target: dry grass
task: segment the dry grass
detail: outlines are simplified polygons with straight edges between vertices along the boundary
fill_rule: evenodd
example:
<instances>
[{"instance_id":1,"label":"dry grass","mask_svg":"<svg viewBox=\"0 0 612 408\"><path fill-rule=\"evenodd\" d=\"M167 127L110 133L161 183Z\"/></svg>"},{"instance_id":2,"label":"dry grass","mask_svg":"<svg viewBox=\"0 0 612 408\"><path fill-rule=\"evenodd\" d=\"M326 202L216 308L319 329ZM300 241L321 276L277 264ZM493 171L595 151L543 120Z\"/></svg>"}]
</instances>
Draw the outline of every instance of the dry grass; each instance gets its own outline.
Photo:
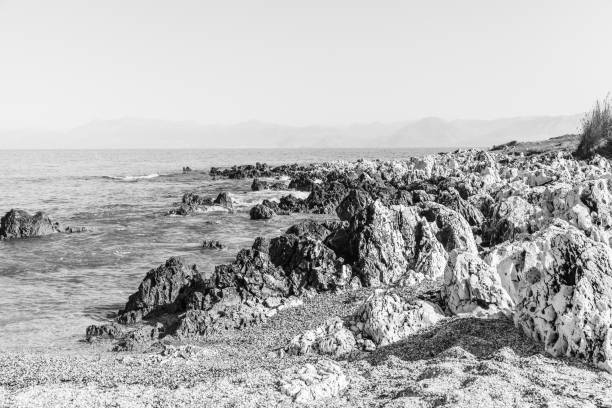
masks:
<instances>
[{"instance_id":1,"label":"dry grass","mask_svg":"<svg viewBox=\"0 0 612 408\"><path fill-rule=\"evenodd\" d=\"M583 120L581 139L576 152L576 156L583 159L587 159L592 157L596 154L600 154L608 157L612 157L612 146L609 142L612 137L612 102L609 96L604 99L596 102L595 106L592 111L587 114Z\"/></svg>"}]
</instances>

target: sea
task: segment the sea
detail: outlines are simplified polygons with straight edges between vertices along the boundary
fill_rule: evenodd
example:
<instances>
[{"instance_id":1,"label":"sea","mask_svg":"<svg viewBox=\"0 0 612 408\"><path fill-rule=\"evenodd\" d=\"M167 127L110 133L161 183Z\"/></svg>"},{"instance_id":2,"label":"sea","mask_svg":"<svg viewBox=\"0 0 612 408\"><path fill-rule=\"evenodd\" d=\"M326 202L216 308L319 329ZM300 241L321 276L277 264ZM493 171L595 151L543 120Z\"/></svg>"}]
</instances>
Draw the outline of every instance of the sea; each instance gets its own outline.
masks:
<instances>
[{"instance_id":1,"label":"sea","mask_svg":"<svg viewBox=\"0 0 612 408\"><path fill-rule=\"evenodd\" d=\"M108 321L122 307L148 271L172 256L180 256L190 263L195 263L200 271L212 270L216 264L230 262L241 248L250 246L257 236L276 236L303 218L330 218L334 215L317 216L301 214L279 216L267 221L249 220L249 208L266 198L278 200L282 196L291 193L305 197L308 193L284 191L250 191L251 179L234 180L214 179L207 174L211 166L220 167L261 162L270 164L326 162L337 160L376 159L402 159L446 150L439 149L194 149L187 150L0 150L0 216L14 208L31 212L44 211L55 221L67 226L85 226L88 232L69 234L56 234L46 237L0 241L0 350L9 351L81 350L89 346L83 341L86 326ZM214 198L221 191L230 193L236 209L233 213L213 211L190 216L167 216L166 212L180 202L182 195L191 191ZM226 246L223 250L202 249L202 242L209 239L218 240ZM194 171L183 174L183 166L188 166Z\"/></svg>"}]
</instances>

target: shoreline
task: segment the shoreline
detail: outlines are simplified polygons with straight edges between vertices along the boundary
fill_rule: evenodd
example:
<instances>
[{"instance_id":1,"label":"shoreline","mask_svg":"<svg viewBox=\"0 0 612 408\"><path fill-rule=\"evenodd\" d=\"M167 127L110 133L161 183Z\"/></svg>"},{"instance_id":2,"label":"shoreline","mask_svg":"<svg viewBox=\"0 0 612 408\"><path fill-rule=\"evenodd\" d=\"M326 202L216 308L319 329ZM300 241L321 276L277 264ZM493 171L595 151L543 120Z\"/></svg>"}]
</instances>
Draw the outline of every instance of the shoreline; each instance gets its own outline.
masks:
<instances>
[{"instance_id":1,"label":"shoreline","mask_svg":"<svg viewBox=\"0 0 612 408\"><path fill-rule=\"evenodd\" d=\"M282 175L291 178L289 188L311 192L306 198L283 198L276 204L264 200L250 217L282 217L288 214L338 214L335 221L298 223L276 238L255 240L253 247L240 251L233 262L216 266L215 271L202 271L173 259L146 274L150 282L132 295L114 323L87 330L89 343L80 351L0 352L0 406L197 406L288 406L304 403L324 406L436 406L513 405L612 406L612 374L604 369L612 356L598 346L600 338L584 337L587 357L568 342L535 341L553 329L557 339L567 335L563 323L579 313L571 303L584 302L584 322L572 322L576 331L588 331L601 317L590 304L607 304L609 294L577 291L607 283L612 257L605 218L612 209L604 205L611 192L599 180L612 180L606 159L579 163L561 152L543 153L512 145L500 152L464 151L398 161L356 161L273 168L257 165L210 170L214 177L253 180L253 188L276 188L256 180ZM201 207L216 205L233 211L231 196L221 194L215 199L186 194L179 206L181 217L201 213ZM560 287L568 287L568 306L558 307ZM576 265L589 265L570 277L560 276L558 270L575 270ZM568 357L552 357L559 346ZM532 315L528 301L542 308ZM552 293L543 307L536 302ZM542 260L555 259L554 267ZM107 351L119 345L118 352Z\"/></svg>"}]
</instances>

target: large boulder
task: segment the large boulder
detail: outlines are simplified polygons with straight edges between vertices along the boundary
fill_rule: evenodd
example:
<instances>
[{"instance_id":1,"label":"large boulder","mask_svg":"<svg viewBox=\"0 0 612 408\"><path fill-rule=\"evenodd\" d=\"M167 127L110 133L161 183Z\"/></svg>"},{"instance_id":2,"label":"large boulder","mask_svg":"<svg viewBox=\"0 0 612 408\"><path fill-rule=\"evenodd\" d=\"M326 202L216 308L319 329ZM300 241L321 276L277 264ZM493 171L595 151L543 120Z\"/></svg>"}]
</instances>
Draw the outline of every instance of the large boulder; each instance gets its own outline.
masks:
<instances>
[{"instance_id":1,"label":"large boulder","mask_svg":"<svg viewBox=\"0 0 612 408\"><path fill-rule=\"evenodd\" d=\"M147 317L150 313L163 309L171 312L176 310L175 301L181 292L191 284L194 279L199 275L195 265L186 265L181 258L173 257L167 260L163 265L149 271L139 286L138 290L130 296L126 305L123 310L119 312L119 316L118 321L122 323L133 323Z\"/></svg>"},{"instance_id":2,"label":"large boulder","mask_svg":"<svg viewBox=\"0 0 612 408\"><path fill-rule=\"evenodd\" d=\"M250 215L250 219L255 220L264 220L273 218L275 214L274 210L267 205L262 204L258 204L251 208L249 215Z\"/></svg>"},{"instance_id":3,"label":"large boulder","mask_svg":"<svg viewBox=\"0 0 612 408\"><path fill-rule=\"evenodd\" d=\"M403 339L415 333L420 330L435 324L445 317L438 306L426 301L410 297L395 291L378 291L369 298L358 310L353 318L351 329L359 334L360 339L368 339L378 346L384 346Z\"/></svg>"},{"instance_id":4,"label":"large boulder","mask_svg":"<svg viewBox=\"0 0 612 408\"><path fill-rule=\"evenodd\" d=\"M396 206L389 208L383 205L380 201L376 201L363 210L352 219L350 228L351 240L351 250L353 254L355 272L366 286L376 286L395 282L407 272L415 261L416 247L416 230L418 223L418 215L413 207Z\"/></svg>"},{"instance_id":5,"label":"large boulder","mask_svg":"<svg viewBox=\"0 0 612 408\"><path fill-rule=\"evenodd\" d=\"M26 238L42 236L60 232L59 224L52 222L50 218L43 212L38 212L32 215L23 210L12 209L3 216L0 220L0 239Z\"/></svg>"},{"instance_id":6,"label":"large boulder","mask_svg":"<svg viewBox=\"0 0 612 408\"><path fill-rule=\"evenodd\" d=\"M306 236L299 236L292 234L285 234L271 240L269 252L271 261L274 265L283 269L289 280L293 293L300 294L305 290L325 291L344 287L349 281L352 276L351 266L345 264L343 259L338 257L333 250L326 246L322 241Z\"/></svg>"},{"instance_id":7,"label":"large boulder","mask_svg":"<svg viewBox=\"0 0 612 408\"><path fill-rule=\"evenodd\" d=\"M482 260L478 255L465 251L453 250L449 255L448 264L444 276L444 284L440 294L449 312L456 314L468 313L479 316L491 316L510 315L514 305L510 297L505 290L495 269Z\"/></svg>"},{"instance_id":8,"label":"large boulder","mask_svg":"<svg viewBox=\"0 0 612 408\"><path fill-rule=\"evenodd\" d=\"M557 221L533 236L518 242L504 244L494 250L486 259L494 267L516 302L515 324L534 339L543 343L546 351L555 356L564 355L582 358L612 373L612 249L607 245L593 241L577 229L562 221Z\"/></svg>"}]
</instances>

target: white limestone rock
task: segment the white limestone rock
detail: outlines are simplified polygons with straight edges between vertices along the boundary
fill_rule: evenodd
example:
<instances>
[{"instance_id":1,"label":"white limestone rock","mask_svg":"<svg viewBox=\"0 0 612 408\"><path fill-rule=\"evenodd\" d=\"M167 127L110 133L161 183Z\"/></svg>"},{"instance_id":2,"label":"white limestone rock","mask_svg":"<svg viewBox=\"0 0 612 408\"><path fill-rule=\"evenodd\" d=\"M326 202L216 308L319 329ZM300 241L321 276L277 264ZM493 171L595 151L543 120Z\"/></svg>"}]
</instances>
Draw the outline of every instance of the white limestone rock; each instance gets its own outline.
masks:
<instances>
[{"instance_id":1,"label":"white limestone rock","mask_svg":"<svg viewBox=\"0 0 612 408\"><path fill-rule=\"evenodd\" d=\"M478 316L491 316L510 315L513 308L513 303L510 297L502 286L501 281L495 270L486 263L477 255L468 252L453 250L449 255L449 259L444 278L444 283L441 293L443 299L449 312L456 314L469 313Z\"/></svg>"},{"instance_id":2,"label":"white limestone rock","mask_svg":"<svg viewBox=\"0 0 612 408\"><path fill-rule=\"evenodd\" d=\"M292 398L296 403L303 404L308 404L319 403L327 399L340 396L349 384L347 377L340 366L333 362L328 360L321 360L314 364L306 364L302 367L298 369L294 369L290 372L282 376L278 383L280 392Z\"/></svg>"}]
</instances>

